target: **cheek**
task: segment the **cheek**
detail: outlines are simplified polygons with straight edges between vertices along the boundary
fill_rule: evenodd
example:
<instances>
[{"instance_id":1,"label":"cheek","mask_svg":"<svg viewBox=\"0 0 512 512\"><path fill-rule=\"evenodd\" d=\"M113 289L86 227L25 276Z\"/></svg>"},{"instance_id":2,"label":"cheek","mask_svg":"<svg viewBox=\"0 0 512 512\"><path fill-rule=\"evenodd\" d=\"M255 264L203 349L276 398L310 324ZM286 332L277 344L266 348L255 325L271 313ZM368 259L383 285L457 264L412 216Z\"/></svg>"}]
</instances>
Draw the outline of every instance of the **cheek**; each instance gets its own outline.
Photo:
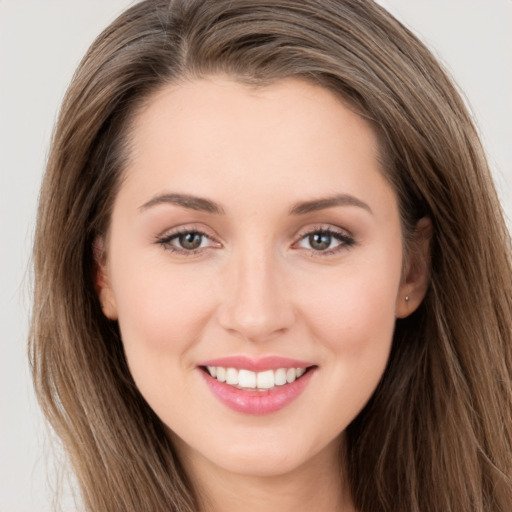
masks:
<instances>
[{"instance_id":1,"label":"cheek","mask_svg":"<svg viewBox=\"0 0 512 512\"><path fill-rule=\"evenodd\" d=\"M197 274L193 275L181 268L174 268L169 265L151 265L149 261L144 272L131 267L121 269L123 279L119 279L115 287L119 321L123 344L130 369L137 384L142 391L147 385L158 385L163 389L170 385L173 375L178 374L175 370L192 365L189 354L200 338L200 334L209 318L213 307L213 302L208 289L200 289L202 281Z\"/></svg>"},{"instance_id":2,"label":"cheek","mask_svg":"<svg viewBox=\"0 0 512 512\"><path fill-rule=\"evenodd\" d=\"M207 289L199 293L197 287L202 281L189 275L182 269L172 269L167 268L152 269L152 271L127 273L122 284L118 289L118 303L119 323L126 359L133 379L139 391L150 406L165 424L175 427L178 420L173 412L186 410L191 403L197 402L197 384L193 379L194 360L192 355L201 338L201 333L209 319L212 303ZM194 416L192 421L200 422L202 418Z\"/></svg>"},{"instance_id":3,"label":"cheek","mask_svg":"<svg viewBox=\"0 0 512 512\"><path fill-rule=\"evenodd\" d=\"M375 371L383 371L389 354L395 323L395 306L401 275L401 259L397 258L364 261L360 260L356 264L343 266L321 285L312 282L303 287L309 291L303 302L302 313L312 334L329 353L339 356L340 366L344 366L344 373L354 374L365 369L375 368Z\"/></svg>"},{"instance_id":4,"label":"cheek","mask_svg":"<svg viewBox=\"0 0 512 512\"><path fill-rule=\"evenodd\" d=\"M323 287L310 285L308 301L303 303L302 314L307 323L307 329L316 343L317 348L323 355L322 359L324 372L324 392L321 403L317 402L319 409L317 416L325 413L325 430L328 436L334 437L346 428L360 412L373 394L386 368L392 343L395 321L395 300L400 277L400 267L382 278L366 266L363 272L342 272Z\"/></svg>"},{"instance_id":5,"label":"cheek","mask_svg":"<svg viewBox=\"0 0 512 512\"><path fill-rule=\"evenodd\" d=\"M322 327L334 335L340 332L346 333L349 339L353 337L357 346L363 342L371 343L373 338L364 335L366 333L377 332L383 328L394 324L394 301L396 294L396 289L386 285L389 283L380 283L376 280L364 281L357 279L346 279L340 287L331 287L329 295L330 299L317 301L317 316Z\"/></svg>"}]
</instances>

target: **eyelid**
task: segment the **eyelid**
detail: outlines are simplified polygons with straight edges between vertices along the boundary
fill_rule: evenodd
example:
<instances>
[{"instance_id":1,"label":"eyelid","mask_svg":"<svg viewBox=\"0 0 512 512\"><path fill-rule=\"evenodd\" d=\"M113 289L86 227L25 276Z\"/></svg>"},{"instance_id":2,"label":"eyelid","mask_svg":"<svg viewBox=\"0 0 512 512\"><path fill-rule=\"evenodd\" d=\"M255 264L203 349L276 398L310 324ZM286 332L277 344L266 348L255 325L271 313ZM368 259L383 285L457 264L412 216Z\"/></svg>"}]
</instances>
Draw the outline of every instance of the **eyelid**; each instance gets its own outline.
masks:
<instances>
[{"instance_id":1,"label":"eyelid","mask_svg":"<svg viewBox=\"0 0 512 512\"><path fill-rule=\"evenodd\" d=\"M315 223L297 230L294 238L300 238L313 233L320 232L327 232L353 238L353 234L348 230L332 224L322 223Z\"/></svg>"},{"instance_id":2,"label":"eyelid","mask_svg":"<svg viewBox=\"0 0 512 512\"><path fill-rule=\"evenodd\" d=\"M292 245L293 248L301 249L301 248L296 246L308 236L317 233L329 234L341 242L335 247L331 249L319 250L303 248L302 250L308 251L315 256L324 257L336 254L349 248L356 244L356 241L353 235L346 229L328 224L319 224L317 225L309 226L298 231L295 237L296 241Z\"/></svg>"},{"instance_id":3,"label":"eyelid","mask_svg":"<svg viewBox=\"0 0 512 512\"><path fill-rule=\"evenodd\" d=\"M222 245L217 236L211 233L209 229L192 224L193 225L187 224L165 230L160 234L155 236L154 242L170 252L188 256L197 254L208 248L220 248ZM183 249L177 246L171 244L171 241L181 235L189 234L190 233L196 233L208 239L213 243L208 247L200 247L196 249Z\"/></svg>"},{"instance_id":4,"label":"eyelid","mask_svg":"<svg viewBox=\"0 0 512 512\"><path fill-rule=\"evenodd\" d=\"M356 243L354 236L346 229L328 224L316 224L298 230L294 237L292 248L305 250L310 252L313 256L328 256L348 249ZM155 236L154 243L161 245L164 249L177 254L190 256L200 253L209 248L221 248L223 245L216 234L212 234L210 229L195 225L186 224L163 231L160 235ZM316 233L328 234L340 242L337 246L331 249L321 250L302 248L298 247L298 244L307 237ZM181 235L189 234L190 233L196 233L208 239L212 242L208 247L199 247L196 249L184 249L171 244L171 241Z\"/></svg>"}]
</instances>

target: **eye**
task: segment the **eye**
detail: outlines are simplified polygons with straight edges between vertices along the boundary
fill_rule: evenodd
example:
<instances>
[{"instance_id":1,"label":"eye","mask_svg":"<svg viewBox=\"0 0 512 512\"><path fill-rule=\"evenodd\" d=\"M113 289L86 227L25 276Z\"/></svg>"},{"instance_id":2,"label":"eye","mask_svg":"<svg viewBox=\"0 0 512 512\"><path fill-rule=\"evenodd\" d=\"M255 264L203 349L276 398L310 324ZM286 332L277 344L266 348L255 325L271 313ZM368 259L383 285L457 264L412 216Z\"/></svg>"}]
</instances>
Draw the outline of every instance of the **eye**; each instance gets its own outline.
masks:
<instances>
[{"instance_id":1,"label":"eye","mask_svg":"<svg viewBox=\"0 0 512 512\"><path fill-rule=\"evenodd\" d=\"M330 254L347 247L352 246L355 242L353 238L347 234L329 229L323 228L308 232L302 236L297 245L299 248L308 249L314 252Z\"/></svg>"},{"instance_id":2,"label":"eye","mask_svg":"<svg viewBox=\"0 0 512 512\"><path fill-rule=\"evenodd\" d=\"M200 233L196 232L188 232L190 233L181 234L177 235L174 239L179 246L184 249L189 250L193 250L197 249L201 247L203 243L204 235Z\"/></svg>"},{"instance_id":3,"label":"eye","mask_svg":"<svg viewBox=\"0 0 512 512\"><path fill-rule=\"evenodd\" d=\"M182 230L180 231L166 234L157 238L156 242L169 251L186 255L194 254L208 247L220 247L220 244L214 240L204 232L197 230Z\"/></svg>"}]
</instances>

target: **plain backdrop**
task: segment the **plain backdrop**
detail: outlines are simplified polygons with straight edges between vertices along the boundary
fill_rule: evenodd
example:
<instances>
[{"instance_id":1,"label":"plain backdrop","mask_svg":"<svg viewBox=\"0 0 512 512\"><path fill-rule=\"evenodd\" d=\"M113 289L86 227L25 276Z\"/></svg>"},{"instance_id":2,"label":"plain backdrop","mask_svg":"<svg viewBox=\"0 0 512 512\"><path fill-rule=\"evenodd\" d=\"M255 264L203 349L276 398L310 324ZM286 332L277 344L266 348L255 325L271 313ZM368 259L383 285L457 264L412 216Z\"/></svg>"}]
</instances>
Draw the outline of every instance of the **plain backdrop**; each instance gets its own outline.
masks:
<instances>
[{"instance_id":1,"label":"plain backdrop","mask_svg":"<svg viewBox=\"0 0 512 512\"><path fill-rule=\"evenodd\" d=\"M26 354L26 342L30 305L30 252L38 194L52 129L60 102L76 66L95 36L126 7L135 3L131 0L0 0L0 362L0 512L33 512L50 510L55 467L60 461L48 448L48 436L32 391ZM486 148L508 219L512 219L512 0L381 0L382 4L420 36L444 63L463 91L475 118ZM64 499L64 510L76 510L70 499Z\"/></svg>"}]
</instances>

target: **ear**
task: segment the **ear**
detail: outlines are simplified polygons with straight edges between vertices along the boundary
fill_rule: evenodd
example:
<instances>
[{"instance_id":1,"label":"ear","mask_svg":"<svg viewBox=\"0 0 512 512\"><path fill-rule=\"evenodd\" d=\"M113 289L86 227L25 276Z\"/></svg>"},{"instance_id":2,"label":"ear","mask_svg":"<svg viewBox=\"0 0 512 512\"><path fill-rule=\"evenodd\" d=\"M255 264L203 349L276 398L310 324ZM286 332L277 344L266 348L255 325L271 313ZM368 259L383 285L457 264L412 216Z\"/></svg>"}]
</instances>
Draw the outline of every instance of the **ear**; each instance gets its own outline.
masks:
<instances>
[{"instance_id":1,"label":"ear","mask_svg":"<svg viewBox=\"0 0 512 512\"><path fill-rule=\"evenodd\" d=\"M396 318L406 318L417 309L425 297L428 288L430 272L430 247L433 229L430 218L424 217L417 222L412 238L409 244L408 251L401 282L397 298L396 309Z\"/></svg>"},{"instance_id":2,"label":"ear","mask_svg":"<svg viewBox=\"0 0 512 512\"><path fill-rule=\"evenodd\" d=\"M97 236L93 243L94 269L94 286L102 308L103 313L109 320L117 320L117 307L111 283L106 255L104 237Z\"/></svg>"}]
</instances>

